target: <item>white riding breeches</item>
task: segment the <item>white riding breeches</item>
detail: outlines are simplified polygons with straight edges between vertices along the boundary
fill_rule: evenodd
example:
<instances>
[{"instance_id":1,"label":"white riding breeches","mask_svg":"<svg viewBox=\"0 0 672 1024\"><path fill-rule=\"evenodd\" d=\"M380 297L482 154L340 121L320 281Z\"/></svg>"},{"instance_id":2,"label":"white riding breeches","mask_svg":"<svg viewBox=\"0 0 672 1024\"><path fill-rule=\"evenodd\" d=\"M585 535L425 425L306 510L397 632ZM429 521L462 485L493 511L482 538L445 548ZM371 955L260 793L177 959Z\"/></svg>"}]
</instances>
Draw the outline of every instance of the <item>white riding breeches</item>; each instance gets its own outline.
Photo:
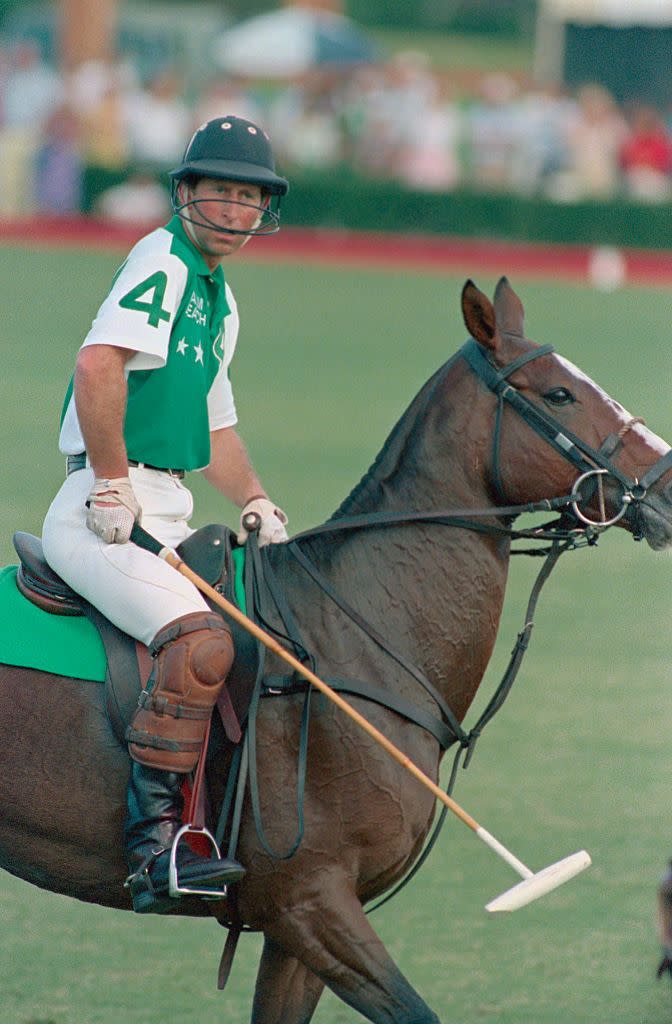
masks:
<instances>
[{"instance_id":1,"label":"white riding breeches","mask_svg":"<svg viewBox=\"0 0 672 1024\"><path fill-rule=\"evenodd\" d=\"M158 632L175 619L190 613L209 610L205 600L191 583L161 559L132 543L106 544L86 526L86 500L92 488L95 473L88 467L73 472L67 477L48 510L43 526L42 542L45 556L49 564L68 584L121 629L148 645ZM193 533L188 524L193 511L193 496L181 480L165 472L129 466L129 476L142 510L142 526L167 547L175 547Z\"/></svg>"}]
</instances>

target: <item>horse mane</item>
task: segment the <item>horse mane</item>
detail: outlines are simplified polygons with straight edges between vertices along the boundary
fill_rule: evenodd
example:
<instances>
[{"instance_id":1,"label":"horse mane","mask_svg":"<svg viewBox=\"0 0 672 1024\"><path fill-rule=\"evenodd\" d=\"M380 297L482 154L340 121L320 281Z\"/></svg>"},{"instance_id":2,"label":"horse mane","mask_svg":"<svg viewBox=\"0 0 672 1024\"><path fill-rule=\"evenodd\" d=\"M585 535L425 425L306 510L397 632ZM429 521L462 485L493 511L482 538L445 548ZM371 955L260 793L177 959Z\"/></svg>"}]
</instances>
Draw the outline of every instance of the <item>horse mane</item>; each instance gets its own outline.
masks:
<instances>
[{"instance_id":1,"label":"horse mane","mask_svg":"<svg viewBox=\"0 0 672 1024\"><path fill-rule=\"evenodd\" d=\"M362 511L371 504L372 493L382 482L392 476L415 433L417 425L430 403L437 387L446 376L462 352L457 352L432 375L425 383L392 429L378 454L369 468L328 520L327 522Z\"/></svg>"}]
</instances>

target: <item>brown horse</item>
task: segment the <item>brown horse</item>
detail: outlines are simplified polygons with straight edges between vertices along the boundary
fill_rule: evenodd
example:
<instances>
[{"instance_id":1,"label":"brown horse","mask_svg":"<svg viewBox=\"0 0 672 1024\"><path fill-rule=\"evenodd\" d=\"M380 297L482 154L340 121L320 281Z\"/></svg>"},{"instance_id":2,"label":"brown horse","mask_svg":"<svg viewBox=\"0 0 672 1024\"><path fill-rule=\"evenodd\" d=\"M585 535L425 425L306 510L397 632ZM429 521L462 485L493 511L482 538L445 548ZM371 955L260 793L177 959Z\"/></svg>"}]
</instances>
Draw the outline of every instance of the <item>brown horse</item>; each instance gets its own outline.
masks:
<instances>
[{"instance_id":1,"label":"brown horse","mask_svg":"<svg viewBox=\"0 0 672 1024\"><path fill-rule=\"evenodd\" d=\"M569 363L524 337L522 304L505 279L500 280L493 304L469 281L462 292L462 312L472 340L428 381L391 433L376 461L327 525L299 542L303 563L283 544L267 555L320 674L373 681L426 714L437 716L437 701L404 666L412 661L461 721L472 701L493 649L505 591L510 550L509 516L493 513L469 523L468 512L560 498L596 466L605 471L585 478L567 506L566 519L581 528L574 514L602 524L621 515L620 524L659 550L672 544L672 498L669 447ZM244 806L238 855L248 869L237 895L240 918L265 936L252 1013L253 1024L303 1024L311 1019L324 985L374 1024L437 1024L438 1019L395 966L363 912L362 905L389 889L416 858L433 818L434 799L336 708L317 700L312 707L304 802L306 834L294 857L274 860L260 843L248 799ZM0 865L35 885L111 907L130 906L123 887L122 830L129 762L107 723L100 687L29 670L0 666L0 745L6 770L0 774ZM259 793L268 842L281 851L290 847L296 830L296 768L303 696L262 700L257 723ZM443 750L432 733L381 704L354 697L351 702L434 780ZM336 604L307 570L304 559L403 655L395 659ZM432 513L461 510L460 525L432 522ZM215 796L222 794L225 761L213 767Z\"/></svg>"}]
</instances>

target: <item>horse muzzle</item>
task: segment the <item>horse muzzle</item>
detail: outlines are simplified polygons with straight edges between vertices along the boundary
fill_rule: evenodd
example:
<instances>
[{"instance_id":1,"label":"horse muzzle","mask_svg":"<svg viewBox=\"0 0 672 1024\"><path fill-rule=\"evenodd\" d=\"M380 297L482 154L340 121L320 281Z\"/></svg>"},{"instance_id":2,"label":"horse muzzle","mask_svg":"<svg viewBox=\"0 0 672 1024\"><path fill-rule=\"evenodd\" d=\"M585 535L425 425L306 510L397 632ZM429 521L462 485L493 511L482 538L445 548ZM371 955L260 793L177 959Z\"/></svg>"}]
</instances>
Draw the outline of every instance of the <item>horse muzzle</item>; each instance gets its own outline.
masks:
<instances>
[{"instance_id":1,"label":"horse muzzle","mask_svg":"<svg viewBox=\"0 0 672 1024\"><path fill-rule=\"evenodd\" d=\"M633 500L627 514L629 524L635 539L645 539L650 547L655 551L660 551L672 547L672 501L663 495L648 492L644 498Z\"/></svg>"}]
</instances>

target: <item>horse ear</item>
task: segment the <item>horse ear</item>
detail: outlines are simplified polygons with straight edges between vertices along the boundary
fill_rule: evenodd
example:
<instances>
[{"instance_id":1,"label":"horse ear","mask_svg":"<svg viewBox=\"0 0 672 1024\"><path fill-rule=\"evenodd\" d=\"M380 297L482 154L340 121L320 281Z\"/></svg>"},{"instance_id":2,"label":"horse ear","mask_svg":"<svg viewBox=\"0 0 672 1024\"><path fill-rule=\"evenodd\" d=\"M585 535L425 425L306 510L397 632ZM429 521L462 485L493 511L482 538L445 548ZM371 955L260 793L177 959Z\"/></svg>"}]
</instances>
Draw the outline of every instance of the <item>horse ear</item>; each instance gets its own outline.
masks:
<instances>
[{"instance_id":1,"label":"horse ear","mask_svg":"<svg viewBox=\"0 0 672 1024\"><path fill-rule=\"evenodd\" d=\"M465 284L462 291L461 300L462 311L465 324L471 336L481 344L492 350L496 349L497 325L495 310L493 305L484 293L479 290L470 278Z\"/></svg>"},{"instance_id":2,"label":"horse ear","mask_svg":"<svg viewBox=\"0 0 672 1024\"><path fill-rule=\"evenodd\" d=\"M499 281L496 287L494 298L497 322L503 334L511 335L523 338L524 309L521 301L509 283L508 279L504 275Z\"/></svg>"}]
</instances>

